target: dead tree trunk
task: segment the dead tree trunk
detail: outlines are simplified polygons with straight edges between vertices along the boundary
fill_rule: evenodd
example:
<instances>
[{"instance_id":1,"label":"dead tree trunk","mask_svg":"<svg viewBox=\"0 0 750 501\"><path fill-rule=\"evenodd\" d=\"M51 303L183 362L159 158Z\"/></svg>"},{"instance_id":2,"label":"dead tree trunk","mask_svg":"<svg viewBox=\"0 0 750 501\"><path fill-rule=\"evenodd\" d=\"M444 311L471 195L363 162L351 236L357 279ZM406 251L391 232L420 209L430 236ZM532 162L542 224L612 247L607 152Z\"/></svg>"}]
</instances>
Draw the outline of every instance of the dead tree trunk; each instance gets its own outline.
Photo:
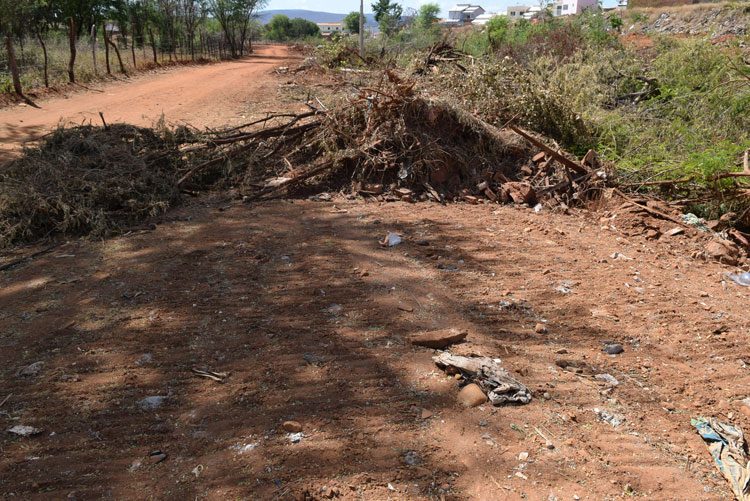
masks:
<instances>
[{"instance_id":1,"label":"dead tree trunk","mask_svg":"<svg viewBox=\"0 0 750 501\"><path fill-rule=\"evenodd\" d=\"M119 49L117 45L112 39L111 34L113 32L110 32L110 35L106 40L112 47L115 51L120 69L121 72L127 76L127 73L123 63Z\"/></svg>"},{"instance_id":2,"label":"dead tree trunk","mask_svg":"<svg viewBox=\"0 0 750 501\"><path fill-rule=\"evenodd\" d=\"M98 75L97 63L96 52L96 28L95 24L92 24L91 29L91 39L92 55L94 71L95 75Z\"/></svg>"},{"instance_id":3,"label":"dead tree trunk","mask_svg":"<svg viewBox=\"0 0 750 501\"><path fill-rule=\"evenodd\" d=\"M134 22L131 28L131 33L132 39L131 48L133 63L133 68L135 72L137 68L136 58L135 47L136 34L135 29L135 25Z\"/></svg>"},{"instance_id":4,"label":"dead tree trunk","mask_svg":"<svg viewBox=\"0 0 750 501\"><path fill-rule=\"evenodd\" d=\"M37 37L39 41L43 51L43 61L44 59L43 67L43 71L44 81L45 87L49 88L48 69L48 55L46 45L41 34L41 32L37 31Z\"/></svg>"},{"instance_id":5,"label":"dead tree trunk","mask_svg":"<svg viewBox=\"0 0 750 501\"><path fill-rule=\"evenodd\" d=\"M154 64L157 66L159 65L158 60L157 52L154 35L153 36L153 32L150 28L148 29L150 40L150 41L152 48Z\"/></svg>"},{"instance_id":6,"label":"dead tree trunk","mask_svg":"<svg viewBox=\"0 0 750 501\"><path fill-rule=\"evenodd\" d=\"M21 83L19 71L16 59L15 52L12 39L10 36L6 36L5 39L8 56L9 67L12 77L13 85L15 93L20 96L23 96Z\"/></svg>"},{"instance_id":7,"label":"dead tree trunk","mask_svg":"<svg viewBox=\"0 0 750 501\"><path fill-rule=\"evenodd\" d=\"M71 83L75 83L75 78L74 67L76 56L76 42L75 23L72 17L69 18L70 34L70 58L68 66L68 71L69 79Z\"/></svg>"},{"instance_id":8,"label":"dead tree trunk","mask_svg":"<svg viewBox=\"0 0 750 501\"><path fill-rule=\"evenodd\" d=\"M107 41L107 37L106 26L104 23L102 26L102 32L104 41L105 51L105 55L106 71L108 75L111 75L111 70L109 56L109 45Z\"/></svg>"}]
</instances>

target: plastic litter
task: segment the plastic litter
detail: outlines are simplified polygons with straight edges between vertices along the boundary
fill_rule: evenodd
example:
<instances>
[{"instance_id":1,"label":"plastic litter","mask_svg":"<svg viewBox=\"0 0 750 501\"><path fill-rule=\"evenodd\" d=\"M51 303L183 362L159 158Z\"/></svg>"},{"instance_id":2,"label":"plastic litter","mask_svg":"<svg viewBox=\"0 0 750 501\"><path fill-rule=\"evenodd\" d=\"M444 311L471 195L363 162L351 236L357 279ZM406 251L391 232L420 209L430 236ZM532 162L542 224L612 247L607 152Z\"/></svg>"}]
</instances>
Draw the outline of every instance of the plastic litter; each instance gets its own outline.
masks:
<instances>
[{"instance_id":1,"label":"plastic litter","mask_svg":"<svg viewBox=\"0 0 750 501\"><path fill-rule=\"evenodd\" d=\"M708 230L705 226L706 222L704 219L699 218L694 214L689 213L681 215L684 222L693 226L694 226L703 232L708 232Z\"/></svg>"},{"instance_id":2,"label":"plastic litter","mask_svg":"<svg viewBox=\"0 0 750 501\"><path fill-rule=\"evenodd\" d=\"M737 499L741 501L750 501L750 473L747 456L745 452L746 446L743 433L741 428L722 423L714 418L697 418L691 420L691 425L695 427L708 447L714 459L717 468L728 481Z\"/></svg>"},{"instance_id":3,"label":"plastic litter","mask_svg":"<svg viewBox=\"0 0 750 501\"><path fill-rule=\"evenodd\" d=\"M726 277L740 285L746 287L750 287L750 273L745 272L740 274L727 274Z\"/></svg>"},{"instance_id":4,"label":"plastic litter","mask_svg":"<svg viewBox=\"0 0 750 501\"><path fill-rule=\"evenodd\" d=\"M614 387L619 385L619 381L613 376L609 374L605 373L601 374L594 375L596 379L604 382Z\"/></svg>"},{"instance_id":5,"label":"plastic litter","mask_svg":"<svg viewBox=\"0 0 750 501\"><path fill-rule=\"evenodd\" d=\"M400 244L402 242L402 238L398 235L395 234L389 231L385 239L380 243L385 246L390 247Z\"/></svg>"},{"instance_id":6,"label":"plastic litter","mask_svg":"<svg viewBox=\"0 0 750 501\"><path fill-rule=\"evenodd\" d=\"M42 432L41 429L30 426L20 425L16 425L9 429L8 432L25 437L36 435Z\"/></svg>"}]
</instances>

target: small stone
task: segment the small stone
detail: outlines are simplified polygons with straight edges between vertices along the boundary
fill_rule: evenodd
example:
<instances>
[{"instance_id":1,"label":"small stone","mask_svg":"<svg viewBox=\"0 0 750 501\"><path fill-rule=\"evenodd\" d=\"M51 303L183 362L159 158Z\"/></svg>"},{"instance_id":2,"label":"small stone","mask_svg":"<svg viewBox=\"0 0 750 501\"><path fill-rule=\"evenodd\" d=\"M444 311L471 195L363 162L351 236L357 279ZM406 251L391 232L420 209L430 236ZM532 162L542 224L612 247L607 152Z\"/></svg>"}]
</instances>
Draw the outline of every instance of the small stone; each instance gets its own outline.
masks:
<instances>
[{"instance_id":1,"label":"small stone","mask_svg":"<svg viewBox=\"0 0 750 501\"><path fill-rule=\"evenodd\" d=\"M359 276L361 277L365 277L369 276L369 272L366 270L362 270L359 272Z\"/></svg>"},{"instance_id":2,"label":"small stone","mask_svg":"<svg viewBox=\"0 0 750 501\"><path fill-rule=\"evenodd\" d=\"M295 421L286 421L282 424L282 428L286 431L292 433L296 433L301 432L303 428L301 424L299 422Z\"/></svg>"},{"instance_id":3,"label":"small stone","mask_svg":"<svg viewBox=\"0 0 750 501\"><path fill-rule=\"evenodd\" d=\"M411 466L420 464L422 461L419 455L416 451L410 451L405 454L405 460L407 464Z\"/></svg>"},{"instance_id":4,"label":"small stone","mask_svg":"<svg viewBox=\"0 0 750 501\"><path fill-rule=\"evenodd\" d=\"M521 472L517 472L516 471L515 476L520 478L524 480L528 480L528 477L522 473Z\"/></svg>"},{"instance_id":5,"label":"small stone","mask_svg":"<svg viewBox=\"0 0 750 501\"><path fill-rule=\"evenodd\" d=\"M158 408L162 406L167 397L165 396L150 396L146 397L138 402L138 406L144 409L151 409Z\"/></svg>"},{"instance_id":6,"label":"small stone","mask_svg":"<svg viewBox=\"0 0 750 501\"><path fill-rule=\"evenodd\" d=\"M721 239L719 240L713 240L706 245L705 250L706 255L724 264L733 265L737 263L739 252L739 248L731 241Z\"/></svg>"},{"instance_id":7,"label":"small stone","mask_svg":"<svg viewBox=\"0 0 750 501\"><path fill-rule=\"evenodd\" d=\"M623 352L624 350L621 344L608 344L602 348L602 352L603 351L608 354L613 355L619 354Z\"/></svg>"},{"instance_id":8,"label":"small stone","mask_svg":"<svg viewBox=\"0 0 750 501\"><path fill-rule=\"evenodd\" d=\"M426 409L422 409L421 414L421 419L426 420L432 417L433 415L434 414L430 411Z\"/></svg>"},{"instance_id":9,"label":"small stone","mask_svg":"<svg viewBox=\"0 0 750 501\"><path fill-rule=\"evenodd\" d=\"M547 333L547 327L542 323L537 323L535 327L535 332L539 334L542 334Z\"/></svg>"},{"instance_id":10,"label":"small stone","mask_svg":"<svg viewBox=\"0 0 750 501\"><path fill-rule=\"evenodd\" d=\"M425 240L421 240L417 242L418 247L419 246L429 246L429 241Z\"/></svg>"},{"instance_id":11,"label":"small stone","mask_svg":"<svg viewBox=\"0 0 750 501\"><path fill-rule=\"evenodd\" d=\"M418 346L422 346L435 349L441 349L453 344L461 341L467 337L468 333L466 330L452 329L444 329L442 330L426 332L415 336L411 339L411 344Z\"/></svg>"},{"instance_id":12,"label":"small stone","mask_svg":"<svg viewBox=\"0 0 750 501\"><path fill-rule=\"evenodd\" d=\"M474 383L472 383L462 388L457 397L459 403L465 407L469 408L478 406L484 403L488 400L486 395L478 385Z\"/></svg>"},{"instance_id":13,"label":"small stone","mask_svg":"<svg viewBox=\"0 0 750 501\"><path fill-rule=\"evenodd\" d=\"M488 424L486 420L482 420L479 422L479 426L482 427L486 427Z\"/></svg>"},{"instance_id":14,"label":"small stone","mask_svg":"<svg viewBox=\"0 0 750 501\"><path fill-rule=\"evenodd\" d=\"M518 460L523 462L527 460L529 456L529 453L527 452L521 452L518 457Z\"/></svg>"},{"instance_id":15,"label":"small stone","mask_svg":"<svg viewBox=\"0 0 750 501\"><path fill-rule=\"evenodd\" d=\"M645 234L645 238L648 240L654 240L658 239L661 235L662 234L658 231L654 229L649 229Z\"/></svg>"}]
</instances>

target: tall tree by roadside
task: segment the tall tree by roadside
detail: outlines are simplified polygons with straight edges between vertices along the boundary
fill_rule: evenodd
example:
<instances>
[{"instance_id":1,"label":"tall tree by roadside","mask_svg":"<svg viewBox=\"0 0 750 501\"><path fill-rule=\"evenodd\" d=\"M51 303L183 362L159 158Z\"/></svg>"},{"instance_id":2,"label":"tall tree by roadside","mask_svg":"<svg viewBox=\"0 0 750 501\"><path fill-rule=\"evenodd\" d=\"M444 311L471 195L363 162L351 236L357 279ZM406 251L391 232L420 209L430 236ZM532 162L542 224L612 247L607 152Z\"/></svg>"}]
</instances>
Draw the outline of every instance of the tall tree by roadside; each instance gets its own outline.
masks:
<instances>
[{"instance_id":1,"label":"tall tree by roadside","mask_svg":"<svg viewBox=\"0 0 750 501\"><path fill-rule=\"evenodd\" d=\"M211 14L217 19L223 30L229 46L232 57L236 57L241 56L244 52L244 48L248 35L251 31L251 22L259 9L266 5L268 0L209 0L208 8ZM252 50L252 44L249 49Z\"/></svg>"},{"instance_id":2,"label":"tall tree by roadside","mask_svg":"<svg viewBox=\"0 0 750 501\"><path fill-rule=\"evenodd\" d=\"M14 91L18 96L23 96L23 91L21 83L19 70L15 54L15 50L13 38L15 35L22 34L22 29L26 12L19 3L13 0L0 0L0 27L0 34L4 39L4 44L6 48L8 57L8 64L12 79Z\"/></svg>"},{"instance_id":3,"label":"tall tree by roadside","mask_svg":"<svg viewBox=\"0 0 750 501\"><path fill-rule=\"evenodd\" d=\"M352 11L343 19L342 23L345 29L351 33L355 34L359 34L359 29L360 13L356 11Z\"/></svg>"},{"instance_id":4,"label":"tall tree by roadside","mask_svg":"<svg viewBox=\"0 0 750 501\"><path fill-rule=\"evenodd\" d=\"M371 6L375 15L375 19L378 23L381 31L388 35L392 34L395 30L403 12L402 6L390 0L378 0L371 5Z\"/></svg>"}]
</instances>

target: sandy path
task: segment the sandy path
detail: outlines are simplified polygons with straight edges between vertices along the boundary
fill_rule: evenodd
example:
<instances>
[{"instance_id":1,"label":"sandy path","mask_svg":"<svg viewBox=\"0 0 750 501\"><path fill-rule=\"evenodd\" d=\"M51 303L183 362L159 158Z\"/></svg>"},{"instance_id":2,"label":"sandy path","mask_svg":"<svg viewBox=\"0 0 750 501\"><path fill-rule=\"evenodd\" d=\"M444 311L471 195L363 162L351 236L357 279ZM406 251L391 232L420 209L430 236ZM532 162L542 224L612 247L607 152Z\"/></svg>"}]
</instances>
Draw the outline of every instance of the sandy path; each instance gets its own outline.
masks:
<instances>
[{"instance_id":1,"label":"sandy path","mask_svg":"<svg viewBox=\"0 0 750 501\"><path fill-rule=\"evenodd\" d=\"M254 55L245 59L204 66L193 66L152 73L105 85L100 91L85 92L67 97L38 102L40 110L23 105L0 110L0 157L27 141L51 130L59 123L100 122L99 111L103 112L107 122L126 122L138 125L151 125L163 115L169 123L189 123L198 127L240 124L249 106L267 99L272 107L276 84L269 76L271 69L287 64L292 57L284 46L263 46L257 48Z\"/></svg>"}]
</instances>

